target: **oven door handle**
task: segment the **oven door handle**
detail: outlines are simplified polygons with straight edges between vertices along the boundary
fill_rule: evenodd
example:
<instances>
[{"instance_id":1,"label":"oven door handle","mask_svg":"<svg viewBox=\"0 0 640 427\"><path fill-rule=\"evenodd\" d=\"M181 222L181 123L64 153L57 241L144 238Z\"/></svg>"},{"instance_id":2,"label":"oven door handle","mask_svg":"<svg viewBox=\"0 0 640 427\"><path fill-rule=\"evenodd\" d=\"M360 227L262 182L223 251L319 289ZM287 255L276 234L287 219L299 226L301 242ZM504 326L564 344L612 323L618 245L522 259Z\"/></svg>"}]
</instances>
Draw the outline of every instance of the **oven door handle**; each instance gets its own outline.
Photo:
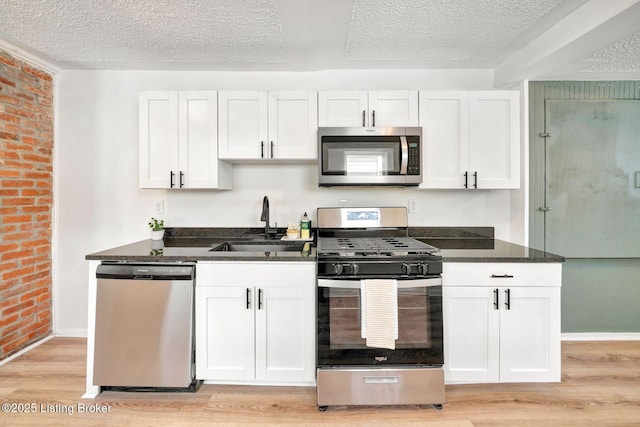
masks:
<instances>
[{"instance_id":1,"label":"oven door handle","mask_svg":"<svg viewBox=\"0 0 640 427\"><path fill-rule=\"evenodd\" d=\"M400 175L407 175L408 161L408 144L406 136L400 136L401 152L401 160Z\"/></svg>"},{"instance_id":2,"label":"oven door handle","mask_svg":"<svg viewBox=\"0 0 640 427\"><path fill-rule=\"evenodd\" d=\"M409 288L418 288L440 286L442 285L442 277L433 277L435 278L430 278L410 280L397 279L397 285L398 289ZM361 289L361 280L346 280L324 279L319 278L317 281L317 287L334 288Z\"/></svg>"}]
</instances>

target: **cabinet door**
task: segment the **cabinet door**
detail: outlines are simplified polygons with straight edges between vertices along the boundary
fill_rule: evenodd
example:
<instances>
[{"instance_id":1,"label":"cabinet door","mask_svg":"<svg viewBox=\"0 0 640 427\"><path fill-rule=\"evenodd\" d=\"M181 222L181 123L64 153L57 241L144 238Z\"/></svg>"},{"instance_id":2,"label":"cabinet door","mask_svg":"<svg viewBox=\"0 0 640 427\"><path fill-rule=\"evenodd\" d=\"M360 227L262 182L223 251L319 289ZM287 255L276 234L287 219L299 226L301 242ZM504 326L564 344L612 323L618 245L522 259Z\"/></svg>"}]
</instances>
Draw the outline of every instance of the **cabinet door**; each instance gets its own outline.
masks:
<instances>
[{"instance_id":1,"label":"cabinet door","mask_svg":"<svg viewBox=\"0 0 640 427\"><path fill-rule=\"evenodd\" d=\"M354 127L369 126L369 117L367 113L368 107L368 96L367 91L321 91L318 95L318 125L321 127Z\"/></svg>"},{"instance_id":2,"label":"cabinet door","mask_svg":"<svg viewBox=\"0 0 640 427\"><path fill-rule=\"evenodd\" d=\"M469 93L469 130L470 140L469 167L470 175L477 173L477 187L484 189L511 189L520 187L520 163L519 94L515 91L482 91Z\"/></svg>"},{"instance_id":3,"label":"cabinet door","mask_svg":"<svg viewBox=\"0 0 640 427\"><path fill-rule=\"evenodd\" d=\"M368 96L368 119L369 126L383 127L398 126L418 126L419 121L418 112L418 91L398 90L396 91L369 91Z\"/></svg>"},{"instance_id":4,"label":"cabinet door","mask_svg":"<svg viewBox=\"0 0 640 427\"><path fill-rule=\"evenodd\" d=\"M179 171L177 179L177 188L216 188L218 184L217 166L218 160L217 137L217 93L213 91L187 91L179 93Z\"/></svg>"},{"instance_id":5,"label":"cabinet door","mask_svg":"<svg viewBox=\"0 0 640 427\"><path fill-rule=\"evenodd\" d=\"M560 381L560 287L512 287L507 289L501 289L504 300L500 308L500 382L537 382ZM504 304L509 301L509 310ZM510 296L507 301L507 290Z\"/></svg>"},{"instance_id":6,"label":"cabinet door","mask_svg":"<svg viewBox=\"0 0 640 427\"><path fill-rule=\"evenodd\" d=\"M291 383L312 382L314 378L314 369L309 369L310 365L314 367L315 356L314 351L314 343L309 341L315 337L314 331L307 327L313 324L313 318L309 317L314 313L313 306L310 311L308 306L313 300L309 301L308 292L304 287L267 287L259 289L262 302L257 308L256 315L256 380L261 381Z\"/></svg>"},{"instance_id":7,"label":"cabinet door","mask_svg":"<svg viewBox=\"0 0 640 427\"><path fill-rule=\"evenodd\" d=\"M420 125L423 129L423 148L422 153L423 181L420 188L457 189L465 188L465 174L468 170L469 158L469 108L468 93L459 91L420 91Z\"/></svg>"},{"instance_id":8,"label":"cabinet door","mask_svg":"<svg viewBox=\"0 0 640 427\"><path fill-rule=\"evenodd\" d=\"M500 340L499 333L499 311L494 308L494 296L493 289L485 287L443 287L443 299L445 363L445 378L448 383L477 383L498 382L500 362L499 347Z\"/></svg>"},{"instance_id":9,"label":"cabinet door","mask_svg":"<svg viewBox=\"0 0 640 427\"><path fill-rule=\"evenodd\" d=\"M318 125L317 92L305 91L277 91L268 93L269 151L268 158L287 159L317 159L317 129Z\"/></svg>"},{"instance_id":10,"label":"cabinet door","mask_svg":"<svg viewBox=\"0 0 640 427\"><path fill-rule=\"evenodd\" d=\"M139 138L140 160L139 183L141 188L170 188L171 172L177 173L178 169L178 93L174 91L155 91L141 93L139 99Z\"/></svg>"},{"instance_id":11,"label":"cabinet door","mask_svg":"<svg viewBox=\"0 0 640 427\"><path fill-rule=\"evenodd\" d=\"M254 348L254 297L252 289L240 286L226 286L200 287L196 286L196 375L198 379L205 379L240 381L253 381L255 376Z\"/></svg>"},{"instance_id":12,"label":"cabinet door","mask_svg":"<svg viewBox=\"0 0 640 427\"><path fill-rule=\"evenodd\" d=\"M220 91L218 95L219 105L219 158L224 159L259 159L268 157L267 93L263 91Z\"/></svg>"}]
</instances>

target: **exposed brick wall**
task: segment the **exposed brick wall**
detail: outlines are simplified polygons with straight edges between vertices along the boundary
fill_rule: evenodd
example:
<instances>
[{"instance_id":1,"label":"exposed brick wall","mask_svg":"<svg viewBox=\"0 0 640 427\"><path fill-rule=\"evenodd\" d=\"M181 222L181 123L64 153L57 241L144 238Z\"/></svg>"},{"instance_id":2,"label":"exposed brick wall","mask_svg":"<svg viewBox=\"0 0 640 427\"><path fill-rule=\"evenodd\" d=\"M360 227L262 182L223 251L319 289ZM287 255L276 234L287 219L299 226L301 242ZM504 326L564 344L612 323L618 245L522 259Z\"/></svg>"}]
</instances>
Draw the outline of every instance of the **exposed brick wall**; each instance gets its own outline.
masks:
<instances>
[{"instance_id":1,"label":"exposed brick wall","mask_svg":"<svg viewBox=\"0 0 640 427\"><path fill-rule=\"evenodd\" d=\"M52 159L53 141L53 84L51 75L15 58L0 48L0 360L5 358L48 334L52 327L51 303L52 299L51 256L51 242L53 195Z\"/></svg>"}]
</instances>

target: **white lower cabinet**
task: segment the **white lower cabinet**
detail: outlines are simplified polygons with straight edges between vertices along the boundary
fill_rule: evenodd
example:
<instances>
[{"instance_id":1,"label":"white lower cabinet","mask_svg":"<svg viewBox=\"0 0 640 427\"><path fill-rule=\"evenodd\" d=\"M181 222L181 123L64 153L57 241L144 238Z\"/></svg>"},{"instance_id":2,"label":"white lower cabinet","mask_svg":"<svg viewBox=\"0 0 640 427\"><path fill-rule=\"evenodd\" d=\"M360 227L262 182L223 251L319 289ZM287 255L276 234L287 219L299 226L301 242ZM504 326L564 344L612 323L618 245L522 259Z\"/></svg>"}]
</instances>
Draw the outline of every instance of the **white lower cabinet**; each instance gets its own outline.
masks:
<instances>
[{"instance_id":1,"label":"white lower cabinet","mask_svg":"<svg viewBox=\"0 0 640 427\"><path fill-rule=\"evenodd\" d=\"M445 263L443 267L443 296L445 360L445 379L447 383L540 382L560 382L560 304L561 264L557 263Z\"/></svg>"},{"instance_id":2,"label":"white lower cabinet","mask_svg":"<svg viewBox=\"0 0 640 427\"><path fill-rule=\"evenodd\" d=\"M196 378L214 383L306 385L315 385L315 264L303 262L199 262L197 266L196 289Z\"/></svg>"}]
</instances>

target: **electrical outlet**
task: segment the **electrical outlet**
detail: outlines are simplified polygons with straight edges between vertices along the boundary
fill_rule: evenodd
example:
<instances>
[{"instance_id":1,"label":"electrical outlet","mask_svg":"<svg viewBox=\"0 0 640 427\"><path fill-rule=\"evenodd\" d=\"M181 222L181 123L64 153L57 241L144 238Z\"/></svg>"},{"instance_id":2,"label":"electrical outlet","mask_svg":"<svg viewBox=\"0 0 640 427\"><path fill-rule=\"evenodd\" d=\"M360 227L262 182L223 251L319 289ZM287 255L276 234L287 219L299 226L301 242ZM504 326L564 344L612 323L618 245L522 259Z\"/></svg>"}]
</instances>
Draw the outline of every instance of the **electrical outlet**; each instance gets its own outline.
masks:
<instances>
[{"instance_id":1,"label":"electrical outlet","mask_svg":"<svg viewBox=\"0 0 640 427\"><path fill-rule=\"evenodd\" d=\"M417 200L413 199L409 199L408 202L408 213L417 213L418 211L418 209Z\"/></svg>"},{"instance_id":2,"label":"electrical outlet","mask_svg":"<svg viewBox=\"0 0 640 427\"><path fill-rule=\"evenodd\" d=\"M164 200L157 200L155 204L155 214L163 214L164 212Z\"/></svg>"}]
</instances>

